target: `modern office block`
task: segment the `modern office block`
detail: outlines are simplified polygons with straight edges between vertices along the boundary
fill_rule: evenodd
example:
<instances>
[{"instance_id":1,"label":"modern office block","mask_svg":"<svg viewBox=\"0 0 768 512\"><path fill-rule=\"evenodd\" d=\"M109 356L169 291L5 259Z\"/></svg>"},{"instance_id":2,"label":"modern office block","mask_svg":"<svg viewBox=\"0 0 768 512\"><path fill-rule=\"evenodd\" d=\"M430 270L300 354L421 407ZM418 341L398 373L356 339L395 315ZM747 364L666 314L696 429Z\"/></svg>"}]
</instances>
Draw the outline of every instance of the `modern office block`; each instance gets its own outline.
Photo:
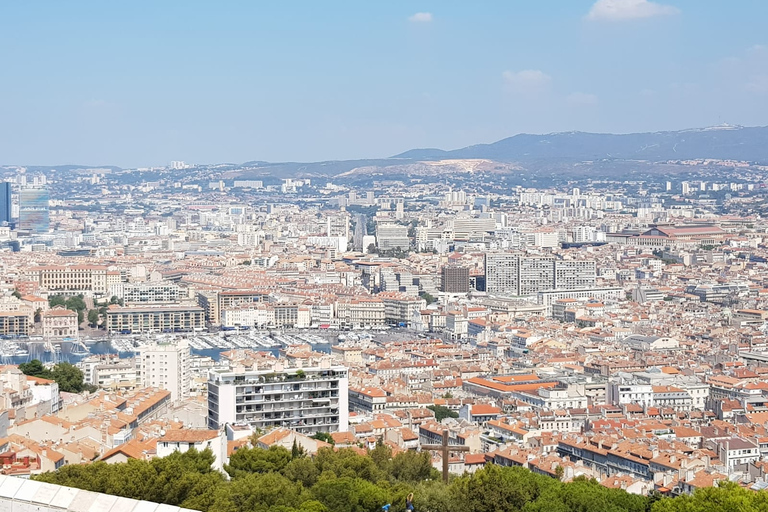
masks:
<instances>
[{"instance_id":1,"label":"modern office block","mask_svg":"<svg viewBox=\"0 0 768 512\"><path fill-rule=\"evenodd\" d=\"M11 224L12 207L11 188L11 182L0 182L0 226Z\"/></svg>"},{"instance_id":2,"label":"modern office block","mask_svg":"<svg viewBox=\"0 0 768 512\"><path fill-rule=\"evenodd\" d=\"M441 287L443 292L448 293L456 293L460 294L470 292L469 268L457 265L446 265L441 270L441 274L442 282Z\"/></svg>"},{"instance_id":3,"label":"modern office block","mask_svg":"<svg viewBox=\"0 0 768 512\"><path fill-rule=\"evenodd\" d=\"M49 229L49 196L47 188L25 188L20 191L19 200L19 221L18 226L19 230L38 234L43 233L47 233Z\"/></svg>"}]
</instances>

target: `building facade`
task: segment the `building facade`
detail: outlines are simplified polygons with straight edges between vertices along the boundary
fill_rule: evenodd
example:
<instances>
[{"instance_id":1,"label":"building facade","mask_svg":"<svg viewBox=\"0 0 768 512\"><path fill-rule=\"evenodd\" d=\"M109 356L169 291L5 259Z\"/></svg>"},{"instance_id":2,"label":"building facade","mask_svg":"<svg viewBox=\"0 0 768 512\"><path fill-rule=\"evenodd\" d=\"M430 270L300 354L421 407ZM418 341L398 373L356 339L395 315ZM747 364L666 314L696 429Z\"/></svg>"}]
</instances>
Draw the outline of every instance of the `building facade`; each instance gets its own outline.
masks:
<instances>
[{"instance_id":1,"label":"building facade","mask_svg":"<svg viewBox=\"0 0 768 512\"><path fill-rule=\"evenodd\" d=\"M210 429L217 430L226 424L248 424L255 428L266 430L275 427L286 427L308 435L320 432L347 431L349 422L348 371L346 367L333 365L324 358L317 366L297 368L283 367L280 361L273 368L256 370L241 367L228 370L210 370L208 380L208 425Z\"/></svg>"},{"instance_id":2,"label":"building facade","mask_svg":"<svg viewBox=\"0 0 768 512\"><path fill-rule=\"evenodd\" d=\"M78 318L78 313L65 308L59 305L54 307L49 310L42 313L41 318L43 337L50 339L77 338L79 329Z\"/></svg>"},{"instance_id":3,"label":"building facade","mask_svg":"<svg viewBox=\"0 0 768 512\"><path fill-rule=\"evenodd\" d=\"M448 293L465 294L470 292L469 268L457 265L446 265L441 270L441 291Z\"/></svg>"},{"instance_id":4,"label":"building facade","mask_svg":"<svg viewBox=\"0 0 768 512\"><path fill-rule=\"evenodd\" d=\"M20 190L19 199L19 217L18 228L23 231L27 231L33 233L47 233L49 229L49 196L47 188L24 188Z\"/></svg>"},{"instance_id":5,"label":"building facade","mask_svg":"<svg viewBox=\"0 0 768 512\"><path fill-rule=\"evenodd\" d=\"M23 335L29 336L32 323L31 325L28 313L22 311L0 311L0 335L18 336Z\"/></svg>"},{"instance_id":6,"label":"building facade","mask_svg":"<svg viewBox=\"0 0 768 512\"><path fill-rule=\"evenodd\" d=\"M396 224L378 224L376 230L376 237L379 250L384 251L396 249L407 250L410 246L410 241L408 237L408 227Z\"/></svg>"},{"instance_id":7,"label":"building facade","mask_svg":"<svg viewBox=\"0 0 768 512\"><path fill-rule=\"evenodd\" d=\"M10 182L0 182L0 226L5 225L10 225L12 221L12 207L11 184Z\"/></svg>"},{"instance_id":8,"label":"building facade","mask_svg":"<svg viewBox=\"0 0 768 512\"><path fill-rule=\"evenodd\" d=\"M183 340L175 344L157 344L144 346L139 349L139 360L137 365L140 369L140 378L143 387L155 387L169 391L174 402L189 396L190 386L190 349L188 343Z\"/></svg>"},{"instance_id":9,"label":"building facade","mask_svg":"<svg viewBox=\"0 0 768 512\"><path fill-rule=\"evenodd\" d=\"M202 307L189 305L180 305L176 306L140 307L127 307L111 306L106 312L107 330L112 333L124 333L185 332L200 331L205 328L205 314Z\"/></svg>"},{"instance_id":10,"label":"building facade","mask_svg":"<svg viewBox=\"0 0 768 512\"><path fill-rule=\"evenodd\" d=\"M568 290L595 287L597 274L595 261L583 260L558 260L552 256L531 256L520 253L490 253L485 255L486 291L490 294L498 294L516 296L530 296L542 291L553 290Z\"/></svg>"},{"instance_id":11,"label":"building facade","mask_svg":"<svg viewBox=\"0 0 768 512\"><path fill-rule=\"evenodd\" d=\"M125 305L148 304L174 304L180 301L181 295L179 286L173 283L167 282L125 283L120 282L109 287L109 293L123 300Z\"/></svg>"},{"instance_id":12,"label":"building facade","mask_svg":"<svg viewBox=\"0 0 768 512\"><path fill-rule=\"evenodd\" d=\"M71 295L78 293L95 294L105 294L111 286L119 283L121 279L119 271L110 271L106 266L84 265L74 265L72 266L49 266L31 267L24 272L27 280L37 283L39 287L55 293Z\"/></svg>"}]
</instances>

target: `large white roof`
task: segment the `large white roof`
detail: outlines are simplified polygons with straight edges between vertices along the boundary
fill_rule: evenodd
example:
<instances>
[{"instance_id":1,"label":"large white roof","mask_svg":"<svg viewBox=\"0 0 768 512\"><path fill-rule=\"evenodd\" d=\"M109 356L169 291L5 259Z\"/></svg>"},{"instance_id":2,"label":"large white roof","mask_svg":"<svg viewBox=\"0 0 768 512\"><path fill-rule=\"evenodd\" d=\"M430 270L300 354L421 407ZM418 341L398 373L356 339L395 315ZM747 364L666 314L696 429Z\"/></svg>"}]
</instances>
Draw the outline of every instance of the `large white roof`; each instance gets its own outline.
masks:
<instances>
[{"instance_id":1,"label":"large white roof","mask_svg":"<svg viewBox=\"0 0 768 512\"><path fill-rule=\"evenodd\" d=\"M0 475L0 510L25 510L41 512L195 512L181 507L115 496L46 483L5 475Z\"/></svg>"}]
</instances>

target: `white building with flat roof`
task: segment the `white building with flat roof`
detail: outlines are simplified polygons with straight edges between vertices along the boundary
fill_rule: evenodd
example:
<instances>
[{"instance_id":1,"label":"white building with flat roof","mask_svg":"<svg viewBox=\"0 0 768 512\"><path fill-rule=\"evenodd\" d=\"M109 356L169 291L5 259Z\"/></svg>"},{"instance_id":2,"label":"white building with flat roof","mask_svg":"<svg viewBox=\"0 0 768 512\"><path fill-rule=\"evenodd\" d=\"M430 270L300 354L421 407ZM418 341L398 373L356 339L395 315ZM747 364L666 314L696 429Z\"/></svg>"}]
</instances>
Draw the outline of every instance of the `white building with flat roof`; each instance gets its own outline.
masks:
<instances>
[{"instance_id":1,"label":"white building with flat roof","mask_svg":"<svg viewBox=\"0 0 768 512\"><path fill-rule=\"evenodd\" d=\"M137 365L140 369L140 379L143 387L154 387L169 391L171 395L171 400L175 402L189 396L190 386L190 349L187 341L182 340L175 344L156 344L144 346L139 349L139 360Z\"/></svg>"},{"instance_id":2,"label":"white building with flat roof","mask_svg":"<svg viewBox=\"0 0 768 512\"><path fill-rule=\"evenodd\" d=\"M348 431L349 418L348 368L338 365L333 365L329 359L323 357L316 366L290 367L280 359L269 369L247 369L241 365L230 369L213 369L208 372L208 428L216 430L227 424L247 424L256 429L266 430L276 427L286 427L308 435L320 432Z\"/></svg>"}]
</instances>

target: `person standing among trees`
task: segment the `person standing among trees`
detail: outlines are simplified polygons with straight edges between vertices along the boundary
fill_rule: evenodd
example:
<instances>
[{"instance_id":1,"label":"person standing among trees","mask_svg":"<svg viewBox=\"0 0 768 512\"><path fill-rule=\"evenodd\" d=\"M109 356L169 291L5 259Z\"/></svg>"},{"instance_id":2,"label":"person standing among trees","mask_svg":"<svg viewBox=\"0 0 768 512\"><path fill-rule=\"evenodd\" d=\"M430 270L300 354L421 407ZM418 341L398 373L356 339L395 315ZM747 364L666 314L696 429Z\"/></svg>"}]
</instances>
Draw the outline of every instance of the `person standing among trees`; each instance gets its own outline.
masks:
<instances>
[{"instance_id":1,"label":"person standing among trees","mask_svg":"<svg viewBox=\"0 0 768 512\"><path fill-rule=\"evenodd\" d=\"M409 493L406 499L406 511L409 512L413 512L415 511L413 503L413 492Z\"/></svg>"}]
</instances>

